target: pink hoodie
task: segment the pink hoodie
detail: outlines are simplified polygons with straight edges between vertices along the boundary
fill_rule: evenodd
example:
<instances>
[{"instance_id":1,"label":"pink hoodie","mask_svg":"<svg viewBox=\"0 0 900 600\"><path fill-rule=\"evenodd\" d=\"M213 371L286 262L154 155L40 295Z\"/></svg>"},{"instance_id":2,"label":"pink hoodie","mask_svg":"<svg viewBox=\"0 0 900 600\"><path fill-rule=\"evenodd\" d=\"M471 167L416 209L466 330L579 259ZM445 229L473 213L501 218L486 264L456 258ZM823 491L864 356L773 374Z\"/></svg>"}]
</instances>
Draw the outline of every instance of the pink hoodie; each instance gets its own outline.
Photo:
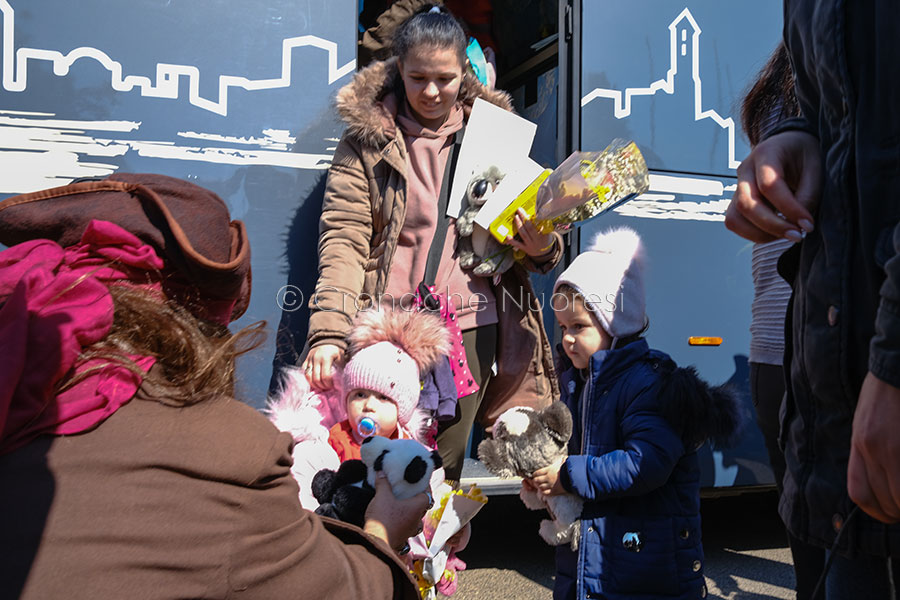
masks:
<instances>
[{"instance_id":1,"label":"pink hoodie","mask_svg":"<svg viewBox=\"0 0 900 600\"><path fill-rule=\"evenodd\" d=\"M456 106L437 132L420 125L411 114L406 100L399 105L396 121L404 136L408 152L407 167L407 201L406 218L400 233L385 293L399 302L400 298L416 289L424 274L428 251L437 225L437 200L450 152L450 136L463 127L463 109ZM496 300L488 279L474 276L462 270L455 252L457 237L454 220L449 225L439 269L436 278L436 291L453 298L460 327L464 330L497 322Z\"/></svg>"}]
</instances>

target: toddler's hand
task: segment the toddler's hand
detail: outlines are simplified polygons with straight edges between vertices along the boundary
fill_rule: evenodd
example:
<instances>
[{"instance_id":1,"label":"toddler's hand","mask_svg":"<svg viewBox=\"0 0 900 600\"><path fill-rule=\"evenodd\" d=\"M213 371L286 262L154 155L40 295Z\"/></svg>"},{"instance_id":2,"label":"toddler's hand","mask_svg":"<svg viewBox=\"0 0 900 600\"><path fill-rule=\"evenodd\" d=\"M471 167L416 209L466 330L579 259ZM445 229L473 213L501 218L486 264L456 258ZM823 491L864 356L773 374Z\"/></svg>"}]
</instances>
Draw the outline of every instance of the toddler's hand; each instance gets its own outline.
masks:
<instances>
[{"instance_id":1,"label":"toddler's hand","mask_svg":"<svg viewBox=\"0 0 900 600\"><path fill-rule=\"evenodd\" d=\"M551 496L560 495L566 493L559 479L559 471L566 458L561 458L549 466L535 471L530 483L542 494L546 496Z\"/></svg>"},{"instance_id":2,"label":"toddler's hand","mask_svg":"<svg viewBox=\"0 0 900 600\"><path fill-rule=\"evenodd\" d=\"M532 491L536 492L538 491L537 487L533 484L531 480L527 479L523 479L522 482L522 487L527 491Z\"/></svg>"}]
</instances>

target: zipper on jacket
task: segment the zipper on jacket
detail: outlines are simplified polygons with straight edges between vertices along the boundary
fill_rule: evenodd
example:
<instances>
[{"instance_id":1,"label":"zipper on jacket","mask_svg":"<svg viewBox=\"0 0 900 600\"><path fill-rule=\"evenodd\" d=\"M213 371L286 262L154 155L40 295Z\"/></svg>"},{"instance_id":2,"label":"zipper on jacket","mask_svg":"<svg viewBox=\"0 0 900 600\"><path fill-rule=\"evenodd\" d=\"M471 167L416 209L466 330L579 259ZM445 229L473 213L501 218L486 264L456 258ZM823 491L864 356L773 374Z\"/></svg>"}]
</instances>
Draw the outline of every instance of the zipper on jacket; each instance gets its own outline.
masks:
<instances>
[{"instance_id":1,"label":"zipper on jacket","mask_svg":"<svg viewBox=\"0 0 900 600\"><path fill-rule=\"evenodd\" d=\"M582 455L586 454L587 442L587 434L588 430L587 425L587 407L591 396L592 372L591 363L589 360L588 371L588 375L582 394L581 402L582 404L582 417L581 422L582 426L581 445L581 453Z\"/></svg>"}]
</instances>

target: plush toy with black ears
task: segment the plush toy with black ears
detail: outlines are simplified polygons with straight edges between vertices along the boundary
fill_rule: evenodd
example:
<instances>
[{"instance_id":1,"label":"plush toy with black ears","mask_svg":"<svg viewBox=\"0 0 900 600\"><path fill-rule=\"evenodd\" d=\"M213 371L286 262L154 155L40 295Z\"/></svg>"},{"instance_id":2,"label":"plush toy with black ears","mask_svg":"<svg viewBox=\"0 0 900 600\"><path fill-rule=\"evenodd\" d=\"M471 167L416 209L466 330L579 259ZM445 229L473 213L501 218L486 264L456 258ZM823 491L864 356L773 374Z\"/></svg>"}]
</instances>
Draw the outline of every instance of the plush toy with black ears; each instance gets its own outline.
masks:
<instances>
[{"instance_id":1,"label":"plush toy with black ears","mask_svg":"<svg viewBox=\"0 0 900 600\"><path fill-rule=\"evenodd\" d=\"M567 456L567 443L572 434L573 422L568 408L561 402L556 401L540 412L526 407L514 407L502 413L493 426L493 438L484 440L478 446L478 457L488 470L501 477L519 476L530 479L537 470L546 467ZM526 507L533 510L546 509L553 519L540 522L539 534L549 545L560 545L568 542L573 551L577 550L580 533L580 518L584 501L573 493L546 497L534 490L523 487L519 495Z\"/></svg>"},{"instance_id":2,"label":"plush toy with black ears","mask_svg":"<svg viewBox=\"0 0 900 600\"><path fill-rule=\"evenodd\" d=\"M374 494L375 478L378 472L384 472L397 499L406 499L428 490L433 472L443 465L437 450L430 450L422 444L412 439L390 440L380 436L373 436L364 440L360 450L361 460L354 459L343 462L337 470L322 469L313 477L311 492L320 505L315 512L320 515L335 518L361 527L364 522L365 511Z\"/></svg>"},{"instance_id":3,"label":"plush toy with black ears","mask_svg":"<svg viewBox=\"0 0 900 600\"><path fill-rule=\"evenodd\" d=\"M515 259L512 247L497 241L488 231L476 224L474 220L482 207L488 200L504 176L497 167L492 166L481 174L474 177L469 183L466 190L466 207L455 223L458 237L457 246L460 268L471 269L474 275L484 277L492 277L503 273L514 264Z\"/></svg>"}]
</instances>

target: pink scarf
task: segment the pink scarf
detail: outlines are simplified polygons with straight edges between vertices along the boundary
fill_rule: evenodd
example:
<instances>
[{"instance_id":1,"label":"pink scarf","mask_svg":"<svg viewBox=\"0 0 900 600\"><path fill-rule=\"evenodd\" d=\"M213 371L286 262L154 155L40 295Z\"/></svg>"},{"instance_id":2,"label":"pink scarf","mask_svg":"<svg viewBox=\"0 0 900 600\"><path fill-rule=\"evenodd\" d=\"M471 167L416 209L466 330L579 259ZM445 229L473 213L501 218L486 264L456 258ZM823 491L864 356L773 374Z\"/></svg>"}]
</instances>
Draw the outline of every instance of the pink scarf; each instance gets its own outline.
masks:
<instances>
[{"instance_id":1,"label":"pink scarf","mask_svg":"<svg viewBox=\"0 0 900 600\"><path fill-rule=\"evenodd\" d=\"M0 454L10 452L42 434L64 435L84 432L98 425L131 399L142 382L142 378L121 365L102 359L78 360L82 348L104 339L113 323L113 301L107 286L117 282L162 292L160 271L165 265L154 249L120 227L109 222L94 220L86 228L80 244L64 248L49 240L34 240L16 245L0 253L0 346L4 355L0 365ZM145 374L155 362L154 357L128 355ZM90 371L84 379L59 394L55 391L61 382Z\"/></svg>"}]
</instances>

